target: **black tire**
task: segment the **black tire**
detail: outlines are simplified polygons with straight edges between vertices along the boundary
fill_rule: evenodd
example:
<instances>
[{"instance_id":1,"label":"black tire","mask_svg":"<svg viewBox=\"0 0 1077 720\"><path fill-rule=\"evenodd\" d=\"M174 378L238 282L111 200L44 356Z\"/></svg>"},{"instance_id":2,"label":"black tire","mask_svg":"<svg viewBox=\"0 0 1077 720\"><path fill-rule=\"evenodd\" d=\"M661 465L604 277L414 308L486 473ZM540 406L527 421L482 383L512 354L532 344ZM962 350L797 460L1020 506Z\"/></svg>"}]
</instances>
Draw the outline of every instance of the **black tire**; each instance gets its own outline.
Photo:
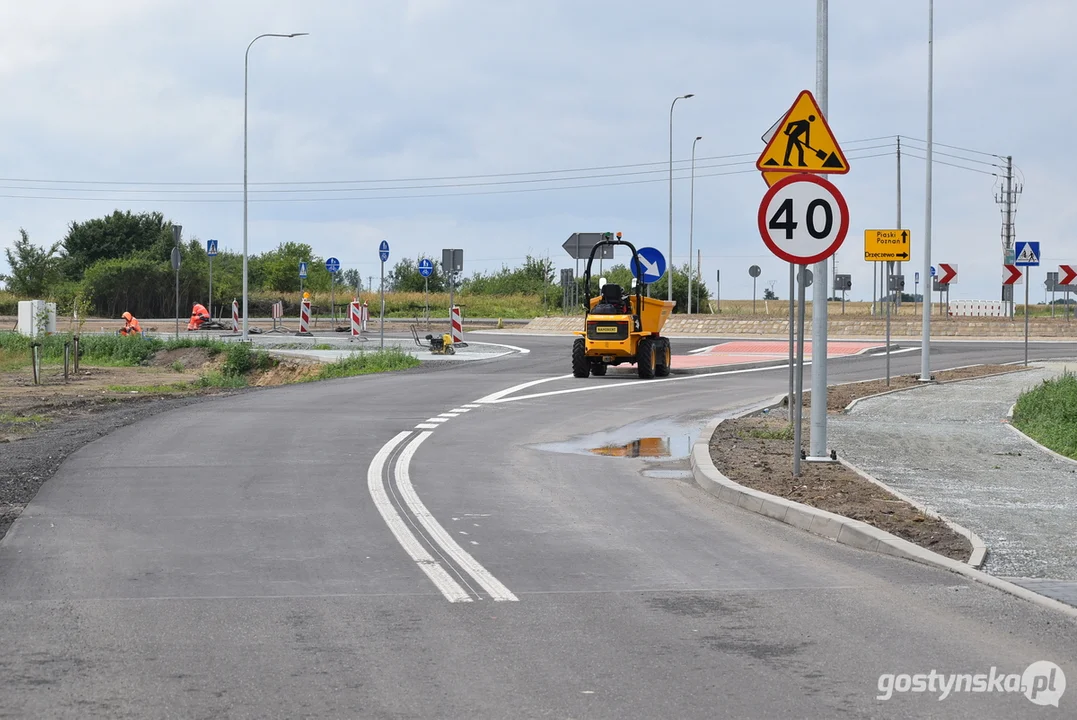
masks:
<instances>
[{"instance_id":1,"label":"black tire","mask_svg":"<svg viewBox=\"0 0 1077 720\"><path fill-rule=\"evenodd\" d=\"M607 364L600 362L591 365L591 373L595 376L605 376L607 372Z\"/></svg>"},{"instance_id":2,"label":"black tire","mask_svg":"<svg viewBox=\"0 0 1077 720\"><path fill-rule=\"evenodd\" d=\"M636 361L637 365L638 377L642 379L652 379L655 375L655 346L650 338L643 338L638 344Z\"/></svg>"},{"instance_id":3,"label":"black tire","mask_svg":"<svg viewBox=\"0 0 1077 720\"><path fill-rule=\"evenodd\" d=\"M671 367L671 345L668 338L661 338L657 341L656 350L657 356L655 374L656 377L666 377L670 375Z\"/></svg>"},{"instance_id":4,"label":"black tire","mask_svg":"<svg viewBox=\"0 0 1077 720\"><path fill-rule=\"evenodd\" d=\"M586 350L585 339L581 337L574 340L572 351L572 369L574 377L579 378L585 378L589 377L591 367L586 355Z\"/></svg>"}]
</instances>

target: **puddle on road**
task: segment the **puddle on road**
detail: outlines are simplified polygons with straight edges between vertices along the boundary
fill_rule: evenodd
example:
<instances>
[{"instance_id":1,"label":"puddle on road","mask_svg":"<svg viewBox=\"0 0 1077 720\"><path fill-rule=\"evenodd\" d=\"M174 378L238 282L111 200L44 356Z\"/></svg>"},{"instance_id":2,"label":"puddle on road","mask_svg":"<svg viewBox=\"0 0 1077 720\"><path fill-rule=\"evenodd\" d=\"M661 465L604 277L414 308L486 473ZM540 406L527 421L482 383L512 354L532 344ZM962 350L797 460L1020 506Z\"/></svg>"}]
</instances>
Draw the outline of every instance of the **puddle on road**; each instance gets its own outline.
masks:
<instances>
[{"instance_id":1,"label":"puddle on road","mask_svg":"<svg viewBox=\"0 0 1077 720\"><path fill-rule=\"evenodd\" d=\"M610 457L649 459L664 461L688 459L692 445L699 436L705 421L683 423L666 420L634 423L620 428L579 437L563 442L532 445L535 449L564 453L595 455Z\"/></svg>"}]
</instances>

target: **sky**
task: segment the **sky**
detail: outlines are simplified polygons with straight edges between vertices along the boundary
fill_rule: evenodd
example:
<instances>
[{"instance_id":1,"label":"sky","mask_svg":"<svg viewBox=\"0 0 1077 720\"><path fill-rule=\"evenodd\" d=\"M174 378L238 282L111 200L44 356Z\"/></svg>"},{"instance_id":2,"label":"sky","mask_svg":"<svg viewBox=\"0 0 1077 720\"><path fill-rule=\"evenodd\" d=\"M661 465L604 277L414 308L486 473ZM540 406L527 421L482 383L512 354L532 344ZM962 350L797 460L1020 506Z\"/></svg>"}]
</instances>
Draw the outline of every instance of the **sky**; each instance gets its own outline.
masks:
<instances>
[{"instance_id":1,"label":"sky","mask_svg":"<svg viewBox=\"0 0 1077 720\"><path fill-rule=\"evenodd\" d=\"M61 240L70 224L122 210L163 212L188 238L217 239L223 249L243 250L244 50L260 33L310 33L294 39L262 38L250 48L248 86L249 252L262 252L298 240L377 281L379 241L390 241L390 261L463 248L466 275L521 263L527 255L550 257L559 269L576 265L561 246L573 232L620 231L637 246L668 248L670 103L681 94L673 115L674 262L680 266L701 250L701 273L712 293L720 270L722 299L752 297L751 264L763 268L757 287L787 296L788 265L766 250L755 220L766 186L754 165L765 133L803 90L816 90L816 1L791 0L750 3L716 0L362 0L39 0L0 5L0 88L0 248L13 244L21 227L41 246ZM1077 259L1074 148L1077 4L1069 0L938 0L934 10L932 260L959 266L951 299L998 299L1001 273L1000 157L1011 156L1022 188L1016 220L1017 239L1041 241L1043 266L1032 272L1032 299L1043 299L1044 272ZM928 119L928 0L830 0L826 118L850 162L849 174L830 177L847 199L851 222L836 271L853 275L852 300L872 297L872 266L863 261L863 229L897 227L896 136L902 136L901 226L913 235L913 267L906 266L907 288L923 261L927 172L924 151ZM693 213L689 157L697 135Z\"/></svg>"}]
</instances>

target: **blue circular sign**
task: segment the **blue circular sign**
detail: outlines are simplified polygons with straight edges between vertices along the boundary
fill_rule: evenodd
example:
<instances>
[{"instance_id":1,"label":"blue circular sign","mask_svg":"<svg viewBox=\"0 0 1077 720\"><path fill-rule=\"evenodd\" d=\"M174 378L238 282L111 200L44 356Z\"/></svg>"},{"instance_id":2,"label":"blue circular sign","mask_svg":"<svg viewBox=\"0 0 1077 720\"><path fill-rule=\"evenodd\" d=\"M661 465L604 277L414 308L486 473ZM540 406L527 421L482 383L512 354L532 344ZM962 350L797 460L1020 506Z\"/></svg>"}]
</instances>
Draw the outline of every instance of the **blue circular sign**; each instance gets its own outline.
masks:
<instances>
[{"instance_id":1,"label":"blue circular sign","mask_svg":"<svg viewBox=\"0 0 1077 720\"><path fill-rule=\"evenodd\" d=\"M433 273L433 264L431 260L427 258L422 258L418 265L418 269L421 276L426 277L430 277Z\"/></svg>"},{"instance_id":2,"label":"blue circular sign","mask_svg":"<svg viewBox=\"0 0 1077 720\"><path fill-rule=\"evenodd\" d=\"M338 272L340 268L340 264L338 259L334 257L331 257L326 260L325 265L326 268L329 273L334 274Z\"/></svg>"},{"instance_id":3,"label":"blue circular sign","mask_svg":"<svg viewBox=\"0 0 1077 720\"><path fill-rule=\"evenodd\" d=\"M666 261L661 251L652 247L638 248L636 260L628 262L633 275L646 284L653 283L662 277L666 270Z\"/></svg>"},{"instance_id":4,"label":"blue circular sign","mask_svg":"<svg viewBox=\"0 0 1077 720\"><path fill-rule=\"evenodd\" d=\"M380 244L379 249L379 255L382 262L386 262L389 257L390 248L387 240L383 240Z\"/></svg>"}]
</instances>

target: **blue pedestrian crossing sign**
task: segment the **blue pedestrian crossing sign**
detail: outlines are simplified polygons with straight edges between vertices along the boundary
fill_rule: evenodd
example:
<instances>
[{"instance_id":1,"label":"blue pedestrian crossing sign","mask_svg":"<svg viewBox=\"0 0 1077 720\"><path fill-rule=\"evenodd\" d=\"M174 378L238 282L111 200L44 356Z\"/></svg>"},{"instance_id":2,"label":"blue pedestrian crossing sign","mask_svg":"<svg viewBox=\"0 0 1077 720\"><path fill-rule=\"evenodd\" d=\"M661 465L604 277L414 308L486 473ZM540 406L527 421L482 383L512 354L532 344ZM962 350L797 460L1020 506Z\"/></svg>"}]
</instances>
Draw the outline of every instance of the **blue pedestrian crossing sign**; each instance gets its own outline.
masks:
<instances>
[{"instance_id":1,"label":"blue pedestrian crossing sign","mask_svg":"<svg viewBox=\"0 0 1077 720\"><path fill-rule=\"evenodd\" d=\"M645 284L653 283L664 275L666 268L666 260L659 249L651 247L638 248L636 261L629 263L634 276Z\"/></svg>"},{"instance_id":2,"label":"blue pedestrian crossing sign","mask_svg":"<svg viewBox=\"0 0 1077 720\"><path fill-rule=\"evenodd\" d=\"M420 275L424 277L430 277L433 273L433 264L431 260L427 258L424 258L419 261L418 268Z\"/></svg>"},{"instance_id":3,"label":"blue pedestrian crossing sign","mask_svg":"<svg viewBox=\"0 0 1077 720\"><path fill-rule=\"evenodd\" d=\"M218 241L214 239L208 239L207 242L207 255L210 257L215 257L218 253Z\"/></svg>"},{"instance_id":4,"label":"blue pedestrian crossing sign","mask_svg":"<svg viewBox=\"0 0 1077 720\"><path fill-rule=\"evenodd\" d=\"M334 257L329 257L325 262L325 266L328 272L334 274L338 272L340 268L340 264L338 259Z\"/></svg>"},{"instance_id":5,"label":"blue pedestrian crossing sign","mask_svg":"<svg viewBox=\"0 0 1077 720\"><path fill-rule=\"evenodd\" d=\"M299 262L299 275L300 279L307 279L307 262Z\"/></svg>"},{"instance_id":6,"label":"blue pedestrian crossing sign","mask_svg":"<svg viewBox=\"0 0 1077 720\"><path fill-rule=\"evenodd\" d=\"M379 249L379 253L380 259L383 263L387 261L389 257L390 249L387 240L383 240L380 244Z\"/></svg>"},{"instance_id":7,"label":"blue pedestrian crossing sign","mask_svg":"<svg viewBox=\"0 0 1077 720\"><path fill-rule=\"evenodd\" d=\"M1040 264L1040 242L1017 241L1015 245L1015 260L1014 265L1020 267L1038 267Z\"/></svg>"}]
</instances>

